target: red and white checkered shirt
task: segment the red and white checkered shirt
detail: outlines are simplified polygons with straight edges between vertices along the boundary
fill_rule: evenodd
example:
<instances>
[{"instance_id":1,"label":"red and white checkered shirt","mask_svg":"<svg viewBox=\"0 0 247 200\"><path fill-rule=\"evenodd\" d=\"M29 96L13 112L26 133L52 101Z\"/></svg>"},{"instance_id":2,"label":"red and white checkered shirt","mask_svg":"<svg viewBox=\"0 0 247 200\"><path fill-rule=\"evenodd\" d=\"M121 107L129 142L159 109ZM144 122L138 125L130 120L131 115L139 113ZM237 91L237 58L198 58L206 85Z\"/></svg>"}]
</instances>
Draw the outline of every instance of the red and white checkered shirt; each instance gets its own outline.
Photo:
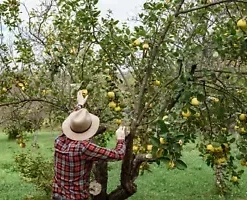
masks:
<instances>
[{"instance_id":1,"label":"red and white checkered shirt","mask_svg":"<svg viewBox=\"0 0 247 200\"><path fill-rule=\"evenodd\" d=\"M55 141L55 173L53 185L53 199L74 200L84 200L88 199L88 192L89 188L90 174L92 167L93 161L102 160L111 161L118 160L122 160L125 154L125 144L124 140L118 140L115 149L111 149L103 148L92 143L88 140L82 141L75 141L68 138L64 135L58 136Z\"/></svg>"}]
</instances>

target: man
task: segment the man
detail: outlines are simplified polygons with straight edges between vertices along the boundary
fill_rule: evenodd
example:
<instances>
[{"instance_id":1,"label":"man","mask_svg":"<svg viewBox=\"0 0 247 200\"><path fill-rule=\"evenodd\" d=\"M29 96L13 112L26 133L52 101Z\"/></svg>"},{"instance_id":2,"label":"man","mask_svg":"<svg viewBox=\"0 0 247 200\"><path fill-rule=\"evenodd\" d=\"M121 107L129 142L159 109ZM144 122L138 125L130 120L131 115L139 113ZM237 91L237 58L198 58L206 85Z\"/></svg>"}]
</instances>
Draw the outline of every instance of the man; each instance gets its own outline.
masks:
<instances>
[{"instance_id":1,"label":"man","mask_svg":"<svg viewBox=\"0 0 247 200\"><path fill-rule=\"evenodd\" d=\"M62 134L55 139L55 164L54 169L55 173L53 185L53 200L87 200L89 196L89 187L90 175L93 163L93 161L103 160L107 161L122 160L125 154L125 141L126 132L125 127L120 126L116 132L117 143L115 149L102 148L89 141L96 133L99 127L100 121L98 117L88 112L83 106L88 98L83 98L81 90L77 95L77 99L78 103L76 108L62 124Z\"/></svg>"}]
</instances>

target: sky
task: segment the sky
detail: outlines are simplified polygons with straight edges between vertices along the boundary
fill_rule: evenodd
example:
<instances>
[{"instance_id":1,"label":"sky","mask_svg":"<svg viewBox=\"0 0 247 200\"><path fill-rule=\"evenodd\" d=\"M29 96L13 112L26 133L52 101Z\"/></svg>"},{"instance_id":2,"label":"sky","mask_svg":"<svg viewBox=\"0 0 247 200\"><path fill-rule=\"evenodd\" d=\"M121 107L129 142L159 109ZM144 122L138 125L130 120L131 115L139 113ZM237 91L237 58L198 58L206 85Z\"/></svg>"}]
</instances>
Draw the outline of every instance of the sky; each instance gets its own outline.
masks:
<instances>
[{"instance_id":1,"label":"sky","mask_svg":"<svg viewBox=\"0 0 247 200\"><path fill-rule=\"evenodd\" d=\"M119 20L123 22L127 21L127 18L130 18L137 15L138 12L141 11L143 3L146 1L144 0L99 0L99 1L98 5L101 12L104 17L105 15L109 9L112 10L114 18ZM39 4L40 0L39 1L35 0L21 0L21 2L25 4L29 10L35 7ZM22 16L23 18L27 18L27 17L23 8L22 9L23 13ZM2 0L0 0L1 3Z\"/></svg>"},{"instance_id":2,"label":"sky","mask_svg":"<svg viewBox=\"0 0 247 200\"><path fill-rule=\"evenodd\" d=\"M146 0L99 0L98 6L101 12L101 16L106 16L107 11L110 10L112 11L112 14L114 18L120 20L120 22L126 22L128 23L130 27L134 27L135 22L131 21L133 22L126 20L129 18L135 17L140 12L145 1ZM43 0L21 0L22 3L24 3L29 11L33 8L37 7L40 3ZM12 36L4 26L3 28L3 32L5 36L8 36L3 40L9 40L11 41ZM23 6L21 6L21 18L24 20L28 20L28 16ZM4 0L0 0L0 3L4 2L2 1Z\"/></svg>"}]
</instances>

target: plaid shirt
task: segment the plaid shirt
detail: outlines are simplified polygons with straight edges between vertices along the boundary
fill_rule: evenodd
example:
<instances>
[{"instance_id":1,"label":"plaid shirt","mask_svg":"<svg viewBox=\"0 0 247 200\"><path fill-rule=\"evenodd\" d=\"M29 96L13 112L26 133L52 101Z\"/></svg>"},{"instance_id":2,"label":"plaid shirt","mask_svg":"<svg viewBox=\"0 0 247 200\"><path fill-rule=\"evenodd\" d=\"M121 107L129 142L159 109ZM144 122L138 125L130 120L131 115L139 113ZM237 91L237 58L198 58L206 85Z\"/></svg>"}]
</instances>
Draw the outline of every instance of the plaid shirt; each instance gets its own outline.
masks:
<instances>
[{"instance_id":1,"label":"plaid shirt","mask_svg":"<svg viewBox=\"0 0 247 200\"><path fill-rule=\"evenodd\" d=\"M72 200L72 199L79 200L83 200L88 199L88 195L91 169L92 169L93 161L102 160L111 161L118 160L122 160L125 154L125 144L124 140L118 140L115 149L108 149L100 147L92 143L88 140L82 141L75 141L68 138L64 135L58 136L55 141L55 173L53 185L53 199Z\"/></svg>"}]
</instances>

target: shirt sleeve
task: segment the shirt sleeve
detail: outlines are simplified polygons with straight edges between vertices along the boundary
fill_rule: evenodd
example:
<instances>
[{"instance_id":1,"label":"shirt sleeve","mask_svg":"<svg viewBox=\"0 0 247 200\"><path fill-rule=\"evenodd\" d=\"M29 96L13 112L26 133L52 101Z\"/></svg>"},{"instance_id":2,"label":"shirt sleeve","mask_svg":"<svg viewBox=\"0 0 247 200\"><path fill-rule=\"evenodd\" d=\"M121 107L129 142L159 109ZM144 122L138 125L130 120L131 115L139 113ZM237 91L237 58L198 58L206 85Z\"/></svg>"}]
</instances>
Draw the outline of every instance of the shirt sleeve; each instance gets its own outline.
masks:
<instances>
[{"instance_id":1,"label":"shirt sleeve","mask_svg":"<svg viewBox=\"0 0 247 200\"><path fill-rule=\"evenodd\" d=\"M101 147L95 144L88 141L87 141L85 145L85 149L83 153L82 154L82 159L87 160L94 160L92 161L101 160L111 161L118 160L122 160L125 154L125 150L126 148L124 140L118 140L116 145L115 149L109 149Z\"/></svg>"}]
</instances>

